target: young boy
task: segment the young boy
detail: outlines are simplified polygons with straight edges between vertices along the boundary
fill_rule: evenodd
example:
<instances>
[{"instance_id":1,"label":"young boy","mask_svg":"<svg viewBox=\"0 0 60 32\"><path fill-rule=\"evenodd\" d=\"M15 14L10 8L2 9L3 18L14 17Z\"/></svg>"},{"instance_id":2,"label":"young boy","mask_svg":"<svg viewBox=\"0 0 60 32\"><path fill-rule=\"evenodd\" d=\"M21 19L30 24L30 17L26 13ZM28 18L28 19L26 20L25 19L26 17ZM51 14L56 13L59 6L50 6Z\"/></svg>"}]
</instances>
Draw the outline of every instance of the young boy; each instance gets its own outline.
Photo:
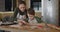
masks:
<instances>
[{"instance_id":1,"label":"young boy","mask_svg":"<svg viewBox=\"0 0 60 32\"><path fill-rule=\"evenodd\" d=\"M38 23L42 23L41 18L40 18L36 16L35 15L35 11L33 9L29 8L27 12L28 18L24 20L30 25L38 25Z\"/></svg>"}]
</instances>

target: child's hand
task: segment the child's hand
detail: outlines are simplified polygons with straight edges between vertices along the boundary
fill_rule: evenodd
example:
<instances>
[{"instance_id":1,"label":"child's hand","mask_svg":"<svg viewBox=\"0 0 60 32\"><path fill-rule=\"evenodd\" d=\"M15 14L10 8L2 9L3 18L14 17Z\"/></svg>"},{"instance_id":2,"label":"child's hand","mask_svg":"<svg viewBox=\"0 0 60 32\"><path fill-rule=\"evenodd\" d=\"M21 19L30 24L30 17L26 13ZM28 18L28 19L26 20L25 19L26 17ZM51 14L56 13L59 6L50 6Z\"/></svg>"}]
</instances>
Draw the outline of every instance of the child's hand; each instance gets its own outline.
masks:
<instances>
[{"instance_id":1,"label":"child's hand","mask_svg":"<svg viewBox=\"0 0 60 32\"><path fill-rule=\"evenodd\" d=\"M18 25L21 26L24 24L19 22Z\"/></svg>"},{"instance_id":2,"label":"child's hand","mask_svg":"<svg viewBox=\"0 0 60 32\"><path fill-rule=\"evenodd\" d=\"M21 21L21 23L26 24L26 22L25 21Z\"/></svg>"}]
</instances>

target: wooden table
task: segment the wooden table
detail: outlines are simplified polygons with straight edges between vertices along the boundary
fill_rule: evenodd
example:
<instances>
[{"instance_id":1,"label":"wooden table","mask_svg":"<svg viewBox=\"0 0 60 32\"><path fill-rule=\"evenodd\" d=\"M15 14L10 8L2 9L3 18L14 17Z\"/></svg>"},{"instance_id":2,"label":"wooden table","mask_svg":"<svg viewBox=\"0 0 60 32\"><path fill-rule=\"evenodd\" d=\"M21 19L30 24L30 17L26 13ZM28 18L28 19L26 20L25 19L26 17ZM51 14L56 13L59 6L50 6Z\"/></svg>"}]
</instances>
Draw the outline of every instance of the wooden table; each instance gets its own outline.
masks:
<instances>
[{"instance_id":1,"label":"wooden table","mask_svg":"<svg viewBox=\"0 0 60 32\"><path fill-rule=\"evenodd\" d=\"M0 26L0 30L5 30L13 32L60 32L60 30L59 30L52 28L49 27L49 29L48 27L46 31L46 28L42 28L38 29L37 28L33 29L29 28L31 26L22 26L16 25L12 25L10 26Z\"/></svg>"}]
</instances>

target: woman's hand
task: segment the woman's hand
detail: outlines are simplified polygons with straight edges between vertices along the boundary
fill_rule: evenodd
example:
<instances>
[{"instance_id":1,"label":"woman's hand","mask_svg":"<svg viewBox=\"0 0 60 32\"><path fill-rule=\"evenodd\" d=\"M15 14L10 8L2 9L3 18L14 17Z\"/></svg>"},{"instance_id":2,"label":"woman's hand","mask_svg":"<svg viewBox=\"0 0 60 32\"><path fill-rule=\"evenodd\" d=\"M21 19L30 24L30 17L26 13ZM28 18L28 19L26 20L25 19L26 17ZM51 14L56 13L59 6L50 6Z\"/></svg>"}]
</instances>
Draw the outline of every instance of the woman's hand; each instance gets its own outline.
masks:
<instances>
[{"instance_id":1,"label":"woman's hand","mask_svg":"<svg viewBox=\"0 0 60 32\"><path fill-rule=\"evenodd\" d=\"M23 20L18 20L18 23L21 23L23 26L23 24L27 24L28 23Z\"/></svg>"},{"instance_id":2,"label":"woman's hand","mask_svg":"<svg viewBox=\"0 0 60 32\"><path fill-rule=\"evenodd\" d=\"M23 15L23 19L26 19L26 15Z\"/></svg>"}]
</instances>

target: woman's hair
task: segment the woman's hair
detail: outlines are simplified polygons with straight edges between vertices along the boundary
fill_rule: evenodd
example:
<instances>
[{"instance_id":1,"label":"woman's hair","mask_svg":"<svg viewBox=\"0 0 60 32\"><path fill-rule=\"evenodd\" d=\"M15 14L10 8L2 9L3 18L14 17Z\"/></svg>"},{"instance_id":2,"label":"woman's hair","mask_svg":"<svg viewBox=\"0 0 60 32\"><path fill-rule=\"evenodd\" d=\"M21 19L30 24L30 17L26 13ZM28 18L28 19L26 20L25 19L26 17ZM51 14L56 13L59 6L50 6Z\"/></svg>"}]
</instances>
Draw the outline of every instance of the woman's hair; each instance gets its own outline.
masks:
<instances>
[{"instance_id":1,"label":"woman's hair","mask_svg":"<svg viewBox=\"0 0 60 32\"><path fill-rule=\"evenodd\" d=\"M19 1L21 2L18 2L18 5L22 4L26 5L27 4L23 1Z\"/></svg>"},{"instance_id":2,"label":"woman's hair","mask_svg":"<svg viewBox=\"0 0 60 32\"><path fill-rule=\"evenodd\" d=\"M27 12L28 14L35 15L35 11L31 8L29 8Z\"/></svg>"}]
</instances>

